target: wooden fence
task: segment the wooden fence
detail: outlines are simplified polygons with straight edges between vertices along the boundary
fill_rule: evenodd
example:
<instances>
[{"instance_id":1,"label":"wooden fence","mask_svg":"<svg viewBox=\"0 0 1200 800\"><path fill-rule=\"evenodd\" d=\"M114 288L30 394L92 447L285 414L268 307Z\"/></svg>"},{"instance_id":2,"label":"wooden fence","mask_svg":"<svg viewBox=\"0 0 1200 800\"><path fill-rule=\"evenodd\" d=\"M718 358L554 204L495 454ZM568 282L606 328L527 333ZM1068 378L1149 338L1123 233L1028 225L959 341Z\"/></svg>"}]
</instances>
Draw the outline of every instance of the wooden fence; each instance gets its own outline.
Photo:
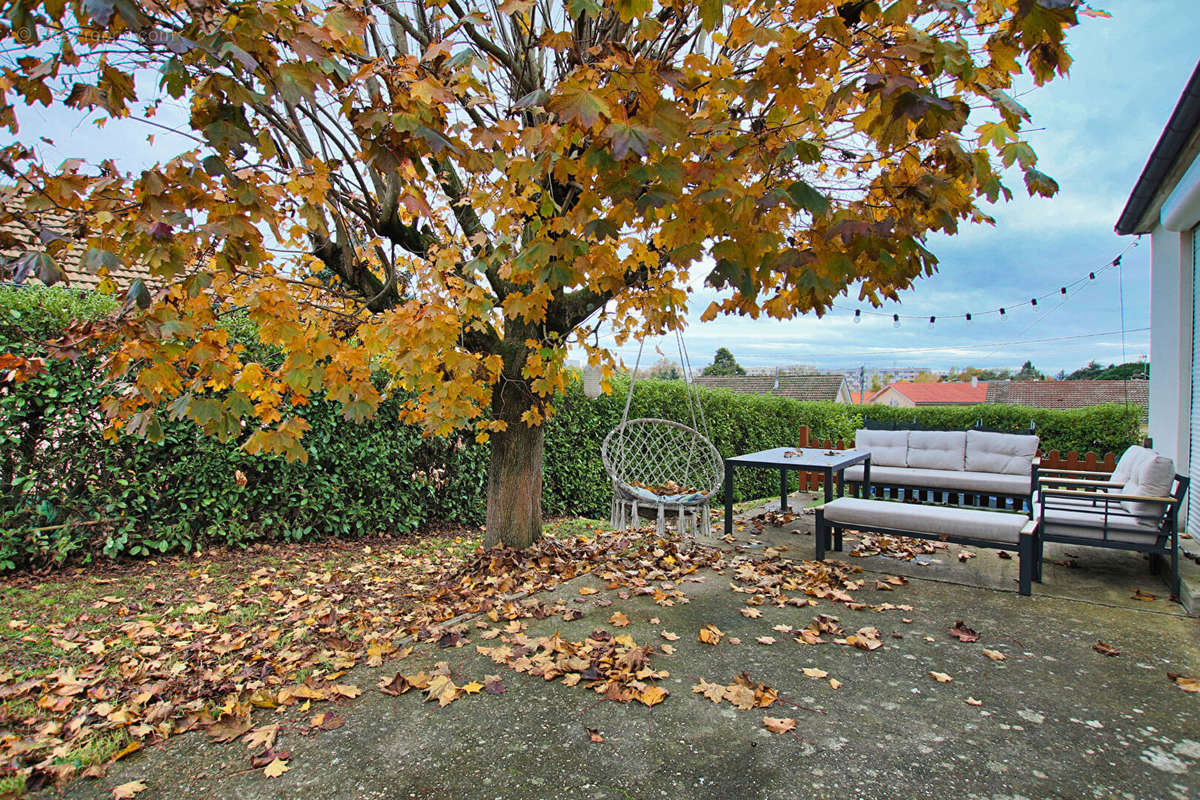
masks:
<instances>
[{"instance_id":1,"label":"wooden fence","mask_svg":"<svg viewBox=\"0 0 1200 800\"><path fill-rule=\"evenodd\" d=\"M1112 472L1115 468L1117 458L1112 452L1101 455L1094 452L1088 452L1081 455L1075 451L1069 451L1064 454L1057 450L1039 451L1040 464L1042 469L1057 469L1096 472ZM812 437L809 426L800 426L797 446L800 448L854 449L854 441L835 440L823 440ZM815 491L823 487L823 474L819 473L799 472L800 487L801 491Z\"/></svg>"}]
</instances>

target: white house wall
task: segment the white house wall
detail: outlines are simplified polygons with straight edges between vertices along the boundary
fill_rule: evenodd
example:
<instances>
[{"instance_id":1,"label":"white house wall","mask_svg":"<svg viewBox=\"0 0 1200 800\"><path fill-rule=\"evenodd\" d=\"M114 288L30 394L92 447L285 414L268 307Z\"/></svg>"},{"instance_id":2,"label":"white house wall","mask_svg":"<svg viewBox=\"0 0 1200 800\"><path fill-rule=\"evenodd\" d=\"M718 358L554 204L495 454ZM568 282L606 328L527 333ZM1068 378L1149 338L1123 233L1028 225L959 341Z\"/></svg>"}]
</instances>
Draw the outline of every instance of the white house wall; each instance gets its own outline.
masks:
<instances>
[{"instance_id":1,"label":"white house wall","mask_svg":"<svg viewBox=\"0 0 1200 800\"><path fill-rule=\"evenodd\" d=\"M1168 230L1160 225L1151 232L1152 262L1151 318L1152 322L1149 430L1155 449L1174 460L1178 471L1185 472L1188 466L1191 401L1191 356L1193 297L1191 261L1191 234Z\"/></svg>"}]
</instances>

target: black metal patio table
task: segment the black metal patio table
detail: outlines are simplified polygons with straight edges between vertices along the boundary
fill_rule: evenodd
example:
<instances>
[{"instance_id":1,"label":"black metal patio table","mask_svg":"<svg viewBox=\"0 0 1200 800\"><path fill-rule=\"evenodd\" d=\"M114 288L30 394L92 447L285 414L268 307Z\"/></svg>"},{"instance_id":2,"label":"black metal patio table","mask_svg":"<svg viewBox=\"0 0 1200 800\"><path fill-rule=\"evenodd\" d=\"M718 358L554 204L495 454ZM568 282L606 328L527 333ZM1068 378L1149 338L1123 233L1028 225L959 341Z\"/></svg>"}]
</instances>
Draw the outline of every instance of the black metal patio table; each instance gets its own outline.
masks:
<instances>
[{"instance_id":1,"label":"black metal patio table","mask_svg":"<svg viewBox=\"0 0 1200 800\"><path fill-rule=\"evenodd\" d=\"M833 499L833 484L836 476L839 495L843 493L843 475L846 468L860 463L864 465L863 486L865 496L870 496L870 450L825 450L817 448L805 448L779 447L749 454L735 456L724 460L725 511L724 531L727 535L732 532L733 506L733 470L734 466L778 469L780 473L781 510L787 510L787 470L818 472L824 473L824 493L826 503Z\"/></svg>"}]
</instances>

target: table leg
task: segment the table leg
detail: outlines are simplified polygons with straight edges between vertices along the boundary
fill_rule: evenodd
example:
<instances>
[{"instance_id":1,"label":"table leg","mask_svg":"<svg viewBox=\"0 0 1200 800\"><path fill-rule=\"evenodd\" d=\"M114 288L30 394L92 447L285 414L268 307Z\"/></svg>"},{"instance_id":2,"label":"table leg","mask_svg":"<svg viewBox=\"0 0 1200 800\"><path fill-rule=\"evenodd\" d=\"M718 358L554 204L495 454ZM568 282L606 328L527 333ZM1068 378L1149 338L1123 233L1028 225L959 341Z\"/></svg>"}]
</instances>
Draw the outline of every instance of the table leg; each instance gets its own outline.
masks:
<instances>
[{"instance_id":1,"label":"table leg","mask_svg":"<svg viewBox=\"0 0 1200 800\"><path fill-rule=\"evenodd\" d=\"M864 471L862 485L863 498L870 499L871 495L870 473L871 467L871 459L868 457L864 463Z\"/></svg>"},{"instance_id":2,"label":"table leg","mask_svg":"<svg viewBox=\"0 0 1200 800\"><path fill-rule=\"evenodd\" d=\"M833 472L831 468L824 468L824 498L826 503L833 501Z\"/></svg>"},{"instance_id":3,"label":"table leg","mask_svg":"<svg viewBox=\"0 0 1200 800\"><path fill-rule=\"evenodd\" d=\"M837 496L841 497L845 496L844 479L844 469L839 469L836 476L837 484Z\"/></svg>"},{"instance_id":4,"label":"table leg","mask_svg":"<svg viewBox=\"0 0 1200 800\"><path fill-rule=\"evenodd\" d=\"M724 465L725 502L724 525L724 534L732 534L733 526L733 466L727 460Z\"/></svg>"},{"instance_id":5,"label":"table leg","mask_svg":"<svg viewBox=\"0 0 1200 800\"><path fill-rule=\"evenodd\" d=\"M780 511L788 511L787 499L788 497L788 491L787 470L782 468L780 470Z\"/></svg>"}]
</instances>

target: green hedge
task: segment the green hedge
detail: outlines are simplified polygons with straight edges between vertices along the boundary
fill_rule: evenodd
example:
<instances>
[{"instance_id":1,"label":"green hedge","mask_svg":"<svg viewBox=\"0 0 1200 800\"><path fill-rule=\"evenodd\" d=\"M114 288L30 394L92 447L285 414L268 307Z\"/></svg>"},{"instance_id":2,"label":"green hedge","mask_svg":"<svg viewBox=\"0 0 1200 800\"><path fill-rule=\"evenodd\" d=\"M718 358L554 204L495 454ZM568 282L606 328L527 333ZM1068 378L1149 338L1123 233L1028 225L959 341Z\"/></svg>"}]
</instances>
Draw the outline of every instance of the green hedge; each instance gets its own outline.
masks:
<instances>
[{"instance_id":1,"label":"green hedge","mask_svg":"<svg viewBox=\"0 0 1200 800\"><path fill-rule=\"evenodd\" d=\"M411 531L434 519L479 525L484 515L488 451L468 437L428 438L397 422L397 400L388 400L373 420L360 425L343 420L336 405L317 398L302 412L312 427L304 442L311 456L307 465L289 464L275 456L248 456L236 442L224 443L199 435L189 421L168 422L160 444L125 437L115 442L102 438L101 390L96 362L85 358L75 362L50 361L48 372L22 384L0 386L0 569L60 564L72 557L141 555L191 550L209 543L240 545L255 540L296 540L330 535L352 537L379 531ZM618 379L612 395L587 399L576 381L556 403L556 414L546 428L544 502L545 514L607 517L611 488L598 455L603 437L619 422L628 384ZM807 424L818 438L849 438L860 424L863 408L831 403L803 403L776 397L703 391L702 407L713 442L723 456L796 443L798 427ZM921 424L962 429L981 420L990 427L1019 427L1035 419L1046 449L1119 451L1138 438L1137 412L1116 405L1068 412L998 406L960 408L898 409L867 407L873 418L917 419ZM70 319L91 319L112 309L109 299L62 289L0 288L0 352L41 353L36 341L55 336ZM683 382L679 381L639 381L630 415L690 422ZM778 490L778 476L768 471L738 470L735 487L737 499L770 496ZM229 328L240 340L253 343L253 326L235 318ZM267 361L278 356L260 348L257 356Z\"/></svg>"}]
</instances>

